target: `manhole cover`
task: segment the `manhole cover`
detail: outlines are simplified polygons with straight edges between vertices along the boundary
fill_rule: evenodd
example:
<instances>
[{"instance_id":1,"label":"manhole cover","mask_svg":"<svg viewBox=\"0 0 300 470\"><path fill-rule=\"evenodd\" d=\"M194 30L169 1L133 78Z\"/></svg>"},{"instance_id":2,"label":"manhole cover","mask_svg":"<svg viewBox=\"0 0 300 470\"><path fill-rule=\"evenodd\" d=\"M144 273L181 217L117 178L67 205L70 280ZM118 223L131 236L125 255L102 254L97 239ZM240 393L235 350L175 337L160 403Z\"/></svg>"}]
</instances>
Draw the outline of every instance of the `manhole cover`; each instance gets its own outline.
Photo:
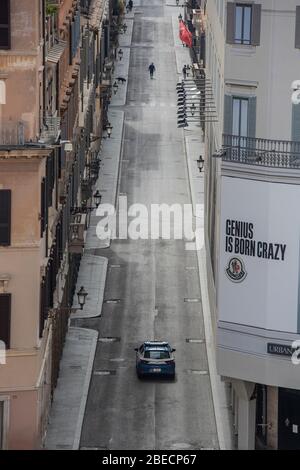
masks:
<instances>
[{"instance_id":1,"label":"manhole cover","mask_svg":"<svg viewBox=\"0 0 300 470\"><path fill-rule=\"evenodd\" d=\"M116 370L95 370L94 373L94 375L105 376L112 375L116 375Z\"/></svg>"},{"instance_id":2,"label":"manhole cover","mask_svg":"<svg viewBox=\"0 0 300 470\"><path fill-rule=\"evenodd\" d=\"M185 297L184 302L191 303L198 303L202 300L199 298L186 298Z\"/></svg>"},{"instance_id":3,"label":"manhole cover","mask_svg":"<svg viewBox=\"0 0 300 470\"><path fill-rule=\"evenodd\" d=\"M201 344L205 342L203 341L205 340L201 339L187 338L186 341L188 343L197 343Z\"/></svg>"},{"instance_id":4,"label":"manhole cover","mask_svg":"<svg viewBox=\"0 0 300 470\"><path fill-rule=\"evenodd\" d=\"M98 339L98 342L104 342L102 343L113 342L118 342L120 341L120 337L102 337Z\"/></svg>"},{"instance_id":5,"label":"manhole cover","mask_svg":"<svg viewBox=\"0 0 300 470\"><path fill-rule=\"evenodd\" d=\"M121 299L105 299L104 302L105 303L109 304L112 303L116 304L121 302Z\"/></svg>"}]
</instances>

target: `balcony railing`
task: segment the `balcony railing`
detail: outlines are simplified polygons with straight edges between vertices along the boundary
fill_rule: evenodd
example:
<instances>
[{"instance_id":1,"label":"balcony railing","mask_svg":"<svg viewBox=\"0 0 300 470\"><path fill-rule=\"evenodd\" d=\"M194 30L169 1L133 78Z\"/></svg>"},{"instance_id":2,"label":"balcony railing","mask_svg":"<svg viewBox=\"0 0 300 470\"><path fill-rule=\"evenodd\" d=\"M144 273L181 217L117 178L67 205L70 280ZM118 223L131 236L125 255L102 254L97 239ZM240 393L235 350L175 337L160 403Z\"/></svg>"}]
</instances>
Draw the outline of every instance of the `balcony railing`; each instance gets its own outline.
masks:
<instances>
[{"instance_id":1,"label":"balcony railing","mask_svg":"<svg viewBox=\"0 0 300 470\"><path fill-rule=\"evenodd\" d=\"M46 116L43 121L43 126L42 131L40 137L40 142L43 142L47 144L54 144L58 139L61 131L60 127L61 121L60 117Z\"/></svg>"},{"instance_id":2,"label":"balcony railing","mask_svg":"<svg viewBox=\"0 0 300 470\"><path fill-rule=\"evenodd\" d=\"M230 161L238 163L270 167L283 168L291 168L300 169L300 142L286 141L244 137L229 135L223 135L223 140L222 159L225 161Z\"/></svg>"}]
</instances>

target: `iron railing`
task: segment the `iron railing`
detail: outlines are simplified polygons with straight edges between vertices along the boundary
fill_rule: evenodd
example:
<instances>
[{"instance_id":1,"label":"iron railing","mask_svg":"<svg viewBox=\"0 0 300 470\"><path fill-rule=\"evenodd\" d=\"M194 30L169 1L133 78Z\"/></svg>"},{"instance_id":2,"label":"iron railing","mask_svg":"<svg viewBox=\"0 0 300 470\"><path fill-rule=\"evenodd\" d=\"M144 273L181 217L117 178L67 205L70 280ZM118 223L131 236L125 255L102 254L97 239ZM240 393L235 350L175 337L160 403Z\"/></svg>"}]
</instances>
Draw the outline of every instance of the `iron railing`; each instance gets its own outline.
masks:
<instances>
[{"instance_id":1,"label":"iron railing","mask_svg":"<svg viewBox=\"0 0 300 470\"><path fill-rule=\"evenodd\" d=\"M245 137L230 135L223 135L223 147L221 156L224 161L230 161L239 163L270 167L283 168L300 168L300 142L254 138Z\"/></svg>"}]
</instances>

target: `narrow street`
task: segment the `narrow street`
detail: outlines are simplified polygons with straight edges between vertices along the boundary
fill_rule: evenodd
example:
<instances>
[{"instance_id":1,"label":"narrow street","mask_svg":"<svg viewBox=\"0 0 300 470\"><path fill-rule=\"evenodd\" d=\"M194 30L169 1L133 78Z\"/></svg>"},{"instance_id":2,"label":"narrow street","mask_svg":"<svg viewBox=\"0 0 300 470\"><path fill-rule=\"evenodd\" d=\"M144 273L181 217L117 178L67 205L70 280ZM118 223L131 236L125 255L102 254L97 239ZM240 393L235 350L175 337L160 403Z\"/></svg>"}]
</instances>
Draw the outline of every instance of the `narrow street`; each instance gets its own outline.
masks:
<instances>
[{"instance_id":1,"label":"narrow street","mask_svg":"<svg viewBox=\"0 0 300 470\"><path fill-rule=\"evenodd\" d=\"M112 240L110 248L99 250L99 255L108 257L109 262L103 308L101 318L84 320L82 327L98 329L99 336L80 443L80 448L117 449L185 449L218 448L216 429L206 351L196 253L185 249L185 240L128 240ZM119 193L128 197L128 206L135 204L185 204L191 203L182 129L177 129L176 86L178 79L176 67L172 26L172 8L165 6L165 0L143 0L137 5L135 1L135 14L125 117L124 139L120 178ZM135 370L135 348L148 339L166 340L176 348L176 382L164 380L138 380ZM153 60L157 69L154 80L149 79L148 67Z\"/></svg>"}]
</instances>

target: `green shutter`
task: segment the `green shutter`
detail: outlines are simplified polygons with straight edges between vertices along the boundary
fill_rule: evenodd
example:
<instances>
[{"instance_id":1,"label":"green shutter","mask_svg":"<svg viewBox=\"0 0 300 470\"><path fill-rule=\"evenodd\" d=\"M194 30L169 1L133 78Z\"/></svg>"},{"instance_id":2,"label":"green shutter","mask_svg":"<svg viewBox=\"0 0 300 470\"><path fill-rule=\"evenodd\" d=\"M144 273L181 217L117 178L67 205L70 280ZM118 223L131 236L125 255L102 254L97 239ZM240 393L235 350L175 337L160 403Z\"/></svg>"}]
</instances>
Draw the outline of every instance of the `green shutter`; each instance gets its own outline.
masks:
<instances>
[{"instance_id":1,"label":"green shutter","mask_svg":"<svg viewBox=\"0 0 300 470\"><path fill-rule=\"evenodd\" d=\"M227 43L232 44L236 43L235 42L235 18L236 4L232 2L228 2L227 5L227 20L226 39Z\"/></svg>"},{"instance_id":2,"label":"green shutter","mask_svg":"<svg viewBox=\"0 0 300 470\"><path fill-rule=\"evenodd\" d=\"M254 4L252 7L252 25L251 40L251 44L255 46L259 46L260 45L261 25L261 5L259 4Z\"/></svg>"},{"instance_id":3,"label":"green shutter","mask_svg":"<svg viewBox=\"0 0 300 470\"><path fill-rule=\"evenodd\" d=\"M0 246L9 246L11 243L11 190L0 190Z\"/></svg>"},{"instance_id":4,"label":"green shutter","mask_svg":"<svg viewBox=\"0 0 300 470\"><path fill-rule=\"evenodd\" d=\"M293 141L300 142L300 104L297 105L293 104L292 113L292 136L291 140Z\"/></svg>"},{"instance_id":5,"label":"green shutter","mask_svg":"<svg viewBox=\"0 0 300 470\"><path fill-rule=\"evenodd\" d=\"M248 137L253 138L257 137L256 136L256 108L257 98L255 97L250 97L248 101Z\"/></svg>"},{"instance_id":6,"label":"green shutter","mask_svg":"<svg viewBox=\"0 0 300 470\"><path fill-rule=\"evenodd\" d=\"M224 110L224 134L231 135L232 135L233 115L233 97L229 95L225 95Z\"/></svg>"},{"instance_id":7,"label":"green shutter","mask_svg":"<svg viewBox=\"0 0 300 470\"><path fill-rule=\"evenodd\" d=\"M296 16L295 33L295 48L296 48L300 49L300 6L297 6L296 9Z\"/></svg>"}]
</instances>

